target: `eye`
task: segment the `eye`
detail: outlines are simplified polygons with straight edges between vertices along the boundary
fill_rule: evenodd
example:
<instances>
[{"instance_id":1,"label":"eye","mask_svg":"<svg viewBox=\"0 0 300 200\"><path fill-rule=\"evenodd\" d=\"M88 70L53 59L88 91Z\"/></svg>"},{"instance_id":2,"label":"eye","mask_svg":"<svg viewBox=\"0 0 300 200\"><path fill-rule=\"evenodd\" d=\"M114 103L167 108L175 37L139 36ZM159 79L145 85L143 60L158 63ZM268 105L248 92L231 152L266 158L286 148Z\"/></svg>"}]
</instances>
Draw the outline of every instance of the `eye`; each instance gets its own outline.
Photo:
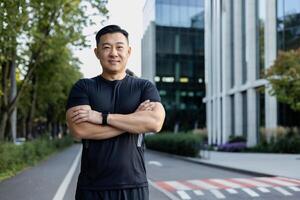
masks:
<instances>
[{"instance_id":1,"label":"eye","mask_svg":"<svg viewBox=\"0 0 300 200\"><path fill-rule=\"evenodd\" d=\"M102 49L106 50L111 48L108 46L104 46L103 45Z\"/></svg>"},{"instance_id":2,"label":"eye","mask_svg":"<svg viewBox=\"0 0 300 200\"><path fill-rule=\"evenodd\" d=\"M122 50L123 48L123 46L118 46L117 48L118 50Z\"/></svg>"}]
</instances>

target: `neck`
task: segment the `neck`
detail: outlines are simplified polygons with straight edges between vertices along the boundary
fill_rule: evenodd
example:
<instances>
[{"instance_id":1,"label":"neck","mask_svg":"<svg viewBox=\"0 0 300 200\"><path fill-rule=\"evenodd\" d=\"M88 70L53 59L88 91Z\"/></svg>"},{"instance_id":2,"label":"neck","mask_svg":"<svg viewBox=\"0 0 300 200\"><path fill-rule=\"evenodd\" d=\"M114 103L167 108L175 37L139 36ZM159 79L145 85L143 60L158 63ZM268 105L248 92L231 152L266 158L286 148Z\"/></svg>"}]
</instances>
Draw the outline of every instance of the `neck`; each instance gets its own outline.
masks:
<instances>
[{"instance_id":1,"label":"neck","mask_svg":"<svg viewBox=\"0 0 300 200\"><path fill-rule=\"evenodd\" d=\"M102 72L101 76L107 80L111 81L118 80L122 80L126 75L125 71L121 73L111 74L104 72Z\"/></svg>"}]
</instances>

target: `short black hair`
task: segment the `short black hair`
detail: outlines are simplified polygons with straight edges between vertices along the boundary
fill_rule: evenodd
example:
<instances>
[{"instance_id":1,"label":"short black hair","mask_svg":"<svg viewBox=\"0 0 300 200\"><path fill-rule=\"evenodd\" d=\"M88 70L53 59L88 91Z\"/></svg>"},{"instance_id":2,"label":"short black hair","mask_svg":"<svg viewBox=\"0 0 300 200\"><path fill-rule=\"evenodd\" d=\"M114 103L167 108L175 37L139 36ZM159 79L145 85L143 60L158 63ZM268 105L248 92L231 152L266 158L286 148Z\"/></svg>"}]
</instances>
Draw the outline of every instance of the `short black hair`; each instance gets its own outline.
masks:
<instances>
[{"instance_id":1,"label":"short black hair","mask_svg":"<svg viewBox=\"0 0 300 200\"><path fill-rule=\"evenodd\" d=\"M95 38L96 40L96 47L99 44L101 36L102 36L109 33L122 33L126 38L129 43L128 34L129 36L128 32L117 25L109 25L104 27L98 31Z\"/></svg>"}]
</instances>

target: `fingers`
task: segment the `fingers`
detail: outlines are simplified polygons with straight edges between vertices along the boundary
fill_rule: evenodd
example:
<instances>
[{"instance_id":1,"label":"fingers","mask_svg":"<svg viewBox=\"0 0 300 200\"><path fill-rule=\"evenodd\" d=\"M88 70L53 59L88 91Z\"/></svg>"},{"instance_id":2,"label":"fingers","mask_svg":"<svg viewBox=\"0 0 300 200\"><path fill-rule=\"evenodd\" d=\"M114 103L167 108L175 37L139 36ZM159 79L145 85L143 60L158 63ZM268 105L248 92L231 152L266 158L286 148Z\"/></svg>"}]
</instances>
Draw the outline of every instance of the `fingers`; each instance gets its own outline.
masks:
<instances>
[{"instance_id":1,"label":"fingers","mask_svg":"<svg viewBox=\"0 0 300 200\"><path fill-rule=\"evenodd\" d=\"M138 109L136 110L141 111L149 111L153 110L153 109L155 105L155 104L154 102L150 102L150 100L147 100L145 101L139 105Z\"/></svg>"},{"instance_id":2,"label":"fingers","mask_svg":"<svg viewBox=\"0 0 300 200\"><path fill-rule=\"evenodd\" d=\"M80 123L88 120L88 117L89 111L84 109L76 109L78 110L74 110L74 111L71 115L71 120L75 123Z\"/></svg>"}]
</instances>

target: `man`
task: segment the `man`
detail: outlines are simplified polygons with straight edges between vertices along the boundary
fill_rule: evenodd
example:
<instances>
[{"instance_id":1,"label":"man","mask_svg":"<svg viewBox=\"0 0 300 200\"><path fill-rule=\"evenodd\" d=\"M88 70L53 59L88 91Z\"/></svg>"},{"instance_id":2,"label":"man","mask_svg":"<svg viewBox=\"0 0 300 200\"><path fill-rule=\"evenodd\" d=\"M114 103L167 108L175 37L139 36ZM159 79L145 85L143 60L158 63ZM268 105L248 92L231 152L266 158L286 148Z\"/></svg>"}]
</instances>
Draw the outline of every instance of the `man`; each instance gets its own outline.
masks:
<instances>
[{"instance_id":1,"label":"man","mask_svg":"<svg viewBox=\"0 0 300 200\"><path fill-rule=\"evenodd\" d=\"M90 79L81 79L74 85L70 93L67 105L67 123L74 137L82 140L83 146L81 164L81 171L78 180L76 194L76 199L81 200L148 200L149 196L144 159L144 152L141 134L147 132L158 132L161 130L165 116L165 112L160 100L157 90L153 84L149 81L126 75L126 64L131 52L128 39L128 32L115 25L110 25L101 29L96 36L96 47L94 51L102 66L102 74Z\"/></svg>"}]
</instances>

